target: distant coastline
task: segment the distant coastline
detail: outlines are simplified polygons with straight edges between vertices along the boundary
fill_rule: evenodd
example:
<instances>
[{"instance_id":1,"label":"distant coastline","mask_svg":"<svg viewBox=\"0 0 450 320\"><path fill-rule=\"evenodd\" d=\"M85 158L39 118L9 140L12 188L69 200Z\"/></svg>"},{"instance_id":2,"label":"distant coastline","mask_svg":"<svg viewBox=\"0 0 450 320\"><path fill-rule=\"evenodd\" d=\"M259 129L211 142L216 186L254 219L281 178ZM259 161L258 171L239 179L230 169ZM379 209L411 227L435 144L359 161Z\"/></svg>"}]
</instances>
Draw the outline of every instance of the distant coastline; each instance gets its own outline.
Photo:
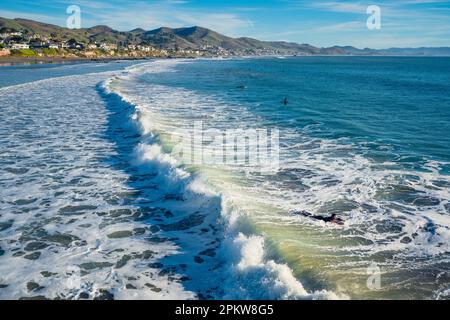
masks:
<instances>
[{"instance_id":1,"label":"distant coastline","mask_svg":"<svg viewBox=\"0 0 450 320\"><path fill-rule=\"evenodd\" d=\"M165 59L183 59L174 57L168 58L121 58L117 57L105 58L83 58L47 57L42 57L32 58L13 56L9 56L7 57L0 57L0 67L26 65L49 64L83 63L107 63L121 61L145 61ZM350 58L355 57L380 58L384 58L388 57L395 58L450 58L450 56L407 56L403 55L393 56L380 56L362 55L358 56L348 55L337 55L333 56L325 55L318 55L314 56L302 56L297 58L330 57L328 58L346 57ZM274 58L277 56L271 56L260 56L259 58L268 58L272 57ZM246 56L249 58L258 58L253 56ZM295 56L285 56L288 58Z\"/></svg>"}]
</instances>

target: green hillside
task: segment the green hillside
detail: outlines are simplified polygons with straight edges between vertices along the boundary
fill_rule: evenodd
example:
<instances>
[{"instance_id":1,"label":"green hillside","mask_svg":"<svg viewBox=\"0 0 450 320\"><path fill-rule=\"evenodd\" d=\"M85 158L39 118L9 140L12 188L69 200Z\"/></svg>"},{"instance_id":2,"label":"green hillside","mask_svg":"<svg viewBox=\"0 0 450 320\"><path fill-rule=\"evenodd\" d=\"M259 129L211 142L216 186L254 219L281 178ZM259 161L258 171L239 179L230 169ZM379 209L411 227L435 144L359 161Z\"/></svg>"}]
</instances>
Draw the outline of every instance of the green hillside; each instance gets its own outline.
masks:
<instances>
[{"instance_id":1,"label":"green hillside","mask_svg":"<svg viewBox=\"0 0 450 320\"><path fill-rule=\"evenodd\" d=\"M66 41L73 39L83 43L102 42L124 45L131 45L145 44L161 49L180 50L178 49L204 50L222 48L236 54L288 54L311 55L432 55L450 56L450 48L394 48L382 50L360 49L349 46L336 46L328 48L320 48L307 44L301 44L286 42L268 42L245 37L237 38L232 38L202 27L175 28L175 29L164 27L149 31L138 29L123 32L102 25L89 28L73 30L50 24L24 19L12 19L0 18L0 30L7 31L21 31L28 35L37 34L60 41Z\"/></svg>"}]
</instances>

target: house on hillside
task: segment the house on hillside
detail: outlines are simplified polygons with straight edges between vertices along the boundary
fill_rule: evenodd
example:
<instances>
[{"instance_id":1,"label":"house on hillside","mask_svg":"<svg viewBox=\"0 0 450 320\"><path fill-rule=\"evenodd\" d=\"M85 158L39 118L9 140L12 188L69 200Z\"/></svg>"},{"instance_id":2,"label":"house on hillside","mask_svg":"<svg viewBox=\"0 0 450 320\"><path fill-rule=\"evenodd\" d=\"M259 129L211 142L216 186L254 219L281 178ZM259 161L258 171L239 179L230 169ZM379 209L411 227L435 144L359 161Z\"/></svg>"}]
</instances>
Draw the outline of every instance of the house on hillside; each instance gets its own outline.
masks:
<instances>
[{"instance_id":1,"label":"house on hillside","mask_svg":"<svg viewBox=\"0 0 450 320\"><path fill-rule=\"evenodd\" d=\"M29 47L33 49L49 48L49 44L45 41L40 40L35 39L37 40L31 40L29 43Z\"/></svg>"},{"instance_id":2,"label":"house on hillside","mask_svg":"<svg viewBox=\"0 0 450 320\"><path fill-rule=\"evenodd\" d=\"M48 48L51 49L59 49L63 47L59 44L55 42L49 42L48 44Z\"/></svg>"},{"instance_id":3,"label":"house on hillside","mask_svg":"<svg viewBox=\"0 0 450 320\"><path fill-rule=\"evenodd\" d=\"M85 46L84 44L77 41L73 39L72 39L67 42L66 43L66 47L67 49L78 50L84 50Z\"/></svg>"},{"instance_id":4,"label":"house on hillside","mask_svg":"<svg viewBox=\"0 0 450 320\"><path fill-rule=\"evenodd\" d=\"M3 32L5 33L0 33L0 38L7 39L5 38L16 37L21 37L23 35L22 32Z\"/></svg>"},{"instance_id":5,"label":"house on hillside","mask_svg":"<svg viewBox=\"0 0 450 320\"><path fill-rule=\"evenodd\" d=\"M48 42L50 39L46 36L38 34L34 34L29 37L30 40L39 40Z\"/></svg>"},{"instance_id":6,"label":"house on hillside","mask_svg":"<svg viewBox=\"0 0 450 320\"><path fill-rule=\"evenodd\" d=\"M24 43L15 43L10 46L10 48L13 50L19 50L30 49L30 46L28 44Z\"/></svg>"},{"instance_id":7,"label":"house on hillside","mask_svg":"<svg viewBox=\"0 0 450 320\"><path fill-rule=\"evenodd\" d=\"M137 49L140 51L145 52L153 52L155 49L151 46L144 45L140 45L138 47L137 45Z\"/></svg>"},{"instance_id":8,"label":"house on hillside","mask_svg":"<svg viewBox=\"0 0 450 320\"><path fill-rule=\"evenodd\" d=\"M101 43L100 45L100 49L107 51L117 50L118 49L118 45L117 44Z\"/></svg>"}]
</instances>

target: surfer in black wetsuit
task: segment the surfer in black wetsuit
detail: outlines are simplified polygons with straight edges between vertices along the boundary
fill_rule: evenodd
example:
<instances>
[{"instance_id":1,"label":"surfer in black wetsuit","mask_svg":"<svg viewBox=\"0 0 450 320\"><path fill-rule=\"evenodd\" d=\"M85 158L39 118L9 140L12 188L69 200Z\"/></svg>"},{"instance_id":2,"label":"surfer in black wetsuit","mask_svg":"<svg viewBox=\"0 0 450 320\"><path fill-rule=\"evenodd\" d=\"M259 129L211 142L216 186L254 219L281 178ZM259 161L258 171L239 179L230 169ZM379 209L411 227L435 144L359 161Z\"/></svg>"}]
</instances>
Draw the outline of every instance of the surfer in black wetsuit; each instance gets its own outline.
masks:
<instances>
[{"instance_id":1,"label":"surfer in black wetsuit","mask_svg":"<svg viewBox=\"0 0 450 320\"><path fill-rule=\"evenodd\" d=\"M289 101L287 97L283 100L283 103L286 107L289 103Z\"/></svg>"},{"instance_id":2,"label":"surfer in black wetsuit","mask_svg":"<svg viewBox=\"0 0 450 320\"><path fill-rule=\"evenodd\" d=\"M306 211L303 211L294 213L295 214L303 215L304 216L313 219L326 222L326 223L330 223L340 225L344 225L345 223L345 221L341 218L340 218L335 214L333 214L329 217L327 217L319 215L314 215Z\"/></svg>"}]
</instances>

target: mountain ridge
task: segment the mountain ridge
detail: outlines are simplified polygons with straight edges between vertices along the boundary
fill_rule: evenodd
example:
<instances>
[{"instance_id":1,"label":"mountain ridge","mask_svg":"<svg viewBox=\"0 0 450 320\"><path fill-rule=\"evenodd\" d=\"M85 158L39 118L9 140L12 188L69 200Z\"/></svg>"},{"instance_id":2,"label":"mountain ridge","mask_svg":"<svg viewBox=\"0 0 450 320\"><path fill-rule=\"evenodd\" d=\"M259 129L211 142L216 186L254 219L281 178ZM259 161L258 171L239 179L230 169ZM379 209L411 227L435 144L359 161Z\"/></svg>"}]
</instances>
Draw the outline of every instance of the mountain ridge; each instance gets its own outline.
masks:
<instances>
[{"instance_id":1,"label":"mountain ridge","mask_svg":"<svg viewBox=\"0 0 450 320\"><path fill-rule=\"evenodd\" d=\"M51 24L21 18L9 19L0 17L0 31L20 31L30 34L38 34L42 36L50 37L65 41L72 39L85 43L102 42L112 43L120 45L151 45L158 49L171 50L204 50L210 48L221 48L233 54L257 54L266 53L300 55L379 55L383 56L396 55L450 56L450 47L391 48L383 49L375 49L367 48L361 49L351 46L337 46L322 48L307 44L301 44L293 42L279 41L263 41L247 37L232 38L209 29L198 26L179 28L162 27L152 30L146 30L139 28L128 31L117 31L105 25L101 25L79 29L70 29Z\"/></svg>"}]
</instances>

